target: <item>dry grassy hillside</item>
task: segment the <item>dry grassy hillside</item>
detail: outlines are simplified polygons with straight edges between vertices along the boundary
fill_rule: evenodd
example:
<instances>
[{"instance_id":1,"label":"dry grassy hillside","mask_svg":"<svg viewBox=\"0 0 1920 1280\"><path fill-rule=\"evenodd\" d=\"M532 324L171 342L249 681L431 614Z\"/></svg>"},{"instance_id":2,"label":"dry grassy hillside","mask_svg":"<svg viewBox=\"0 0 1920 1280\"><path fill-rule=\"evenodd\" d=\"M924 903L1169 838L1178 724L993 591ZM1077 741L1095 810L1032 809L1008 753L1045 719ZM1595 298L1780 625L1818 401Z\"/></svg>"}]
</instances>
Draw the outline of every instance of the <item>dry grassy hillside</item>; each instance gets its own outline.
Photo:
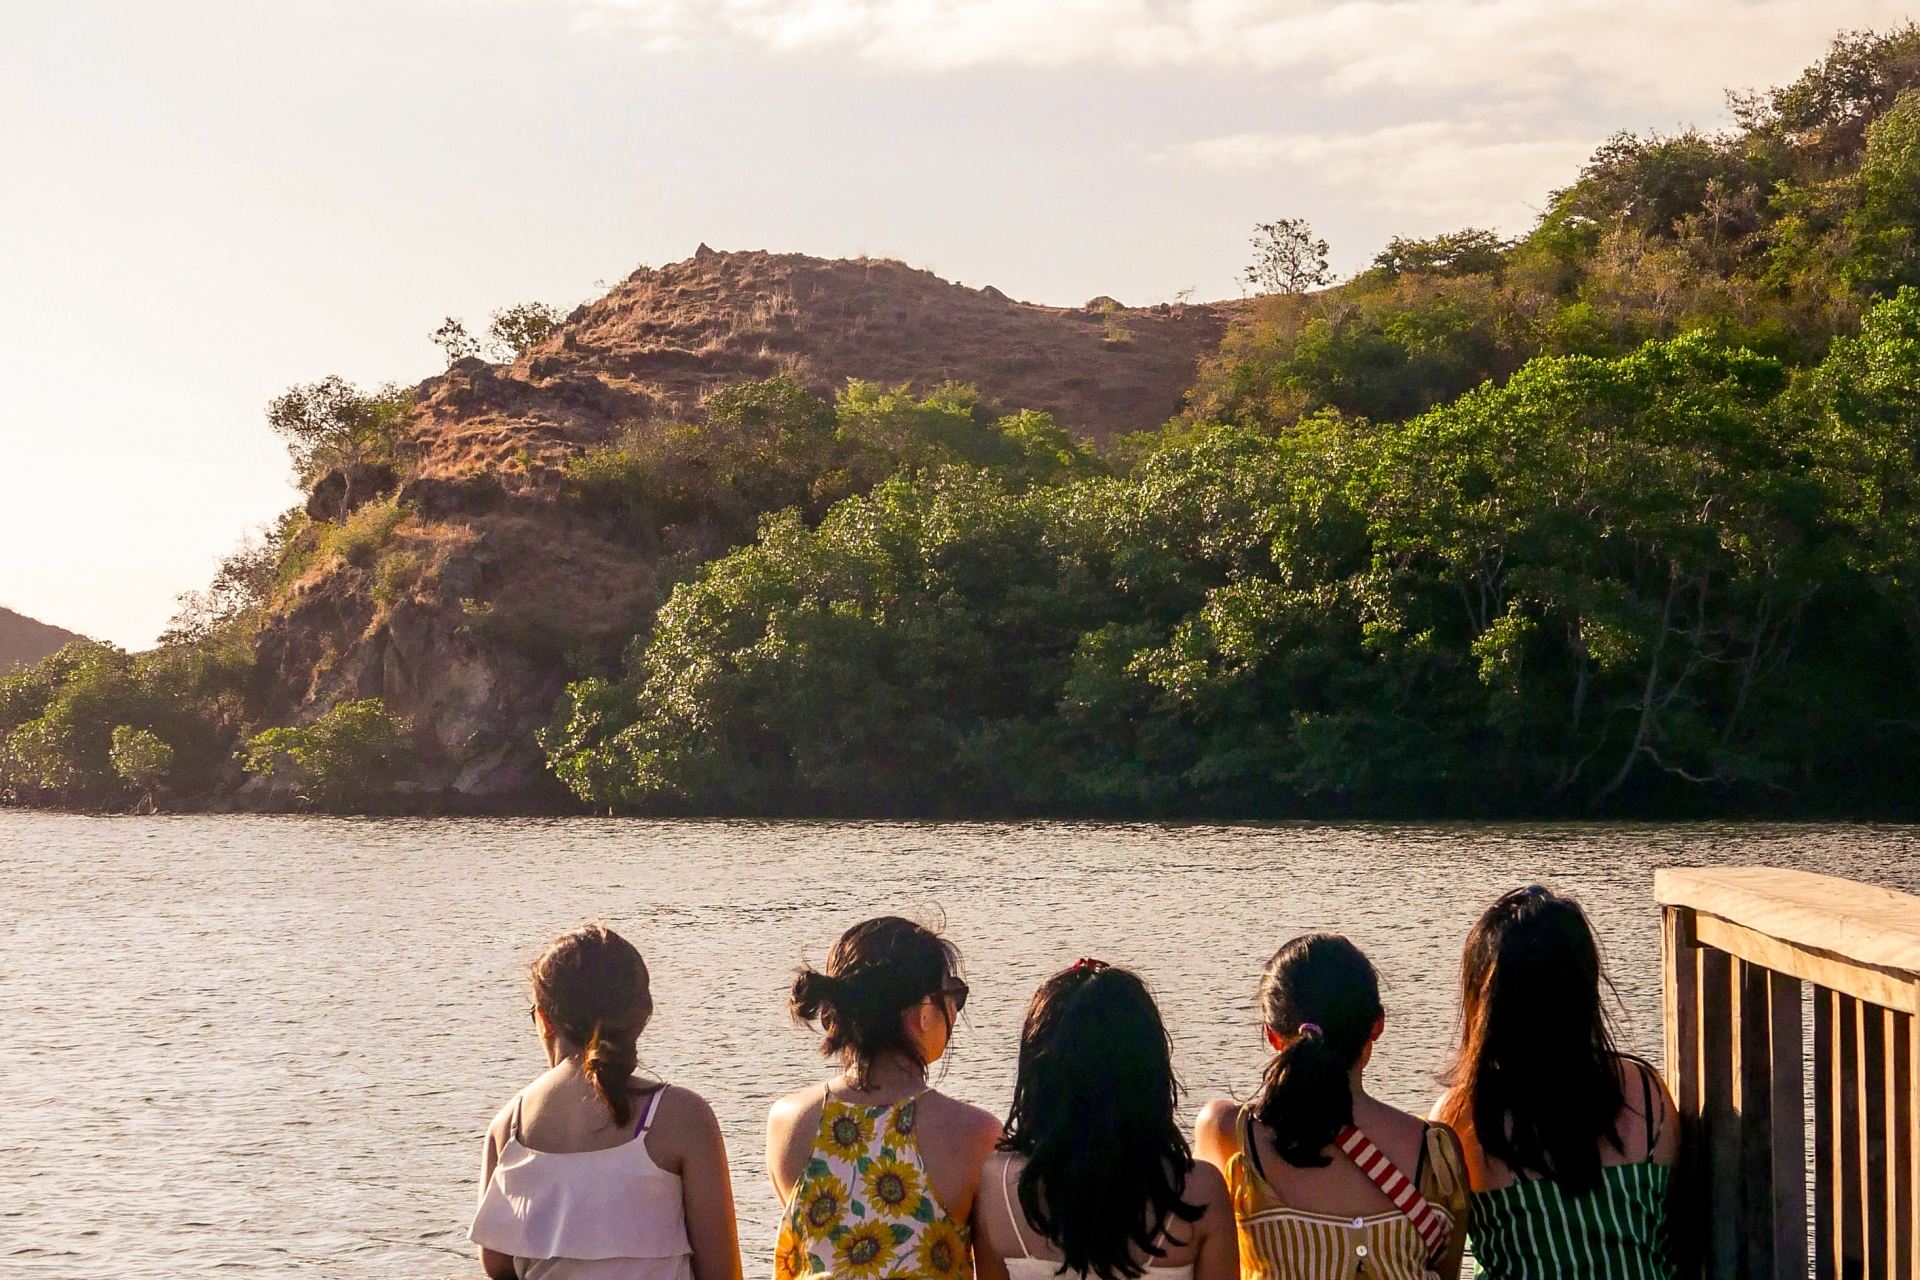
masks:
<instances>
[{"instance_id":1,"label":"dry grassy hillside","mask_svg":"<svg viewBox=\"0 0 1920 1280\"><path fill-rule=\"evenodd\" d=\"M25 666L53 653L67 643L80 638L74 633L35 620L0 606L0 674Z\"/></svg>"},{"instance_id":2,"label":"dry grassy hillside","mask_svg":"<svg viewBox=\"0 0 1920 1280\"><path fill-rule=\"evenodd\" d=\"M1217 348L1233 306L1171 305L1129 309L1103 298L1080 308L1038 307L885 260L832 261L759 252L721 254L703 248L691 260L637 272L601 299L576 309L556 332L508 366L468 359L420 385L402 473L355 478L356 521L385 520L377 553L321 557L281 600L260 642L269 720L301 719L346 697L380 697L414 724L426 761L418 785L481 801L546 785L533 737L581 654L607 661L659 603L662 569L645 552L562 499L565 460L642 419L689 418L709 393L731 383L785 374L824 394L859 379L926 390L946 381L971 383L997 408L1045 410L1073 434L1095 440L1159 425L1178 411L1201 357ZM336 474L315 486L315 510L337 511L342 482Z\"/></svg>"}]
</instances>

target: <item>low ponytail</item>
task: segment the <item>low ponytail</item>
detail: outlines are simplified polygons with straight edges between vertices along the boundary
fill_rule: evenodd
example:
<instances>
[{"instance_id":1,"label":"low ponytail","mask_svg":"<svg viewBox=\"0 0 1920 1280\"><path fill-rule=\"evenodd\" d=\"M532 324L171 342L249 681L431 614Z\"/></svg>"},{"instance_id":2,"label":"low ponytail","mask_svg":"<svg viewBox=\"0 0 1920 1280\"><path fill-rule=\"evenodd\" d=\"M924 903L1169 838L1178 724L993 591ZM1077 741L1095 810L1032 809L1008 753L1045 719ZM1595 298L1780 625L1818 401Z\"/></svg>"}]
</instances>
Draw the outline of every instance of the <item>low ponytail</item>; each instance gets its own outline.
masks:
<instances>
[{"instance_id":1,"label":"low ponytail","mask_svg":"<svg viewBox=\"0 0 1920 1280\"><path fill-rule=\"evenodd\" d=\"M653 1012L649 975L643 959L630 943L603 925L594 924L572 931L553 942L532 965L531 980L534 1001L551 1026L580 1053L580 1069L618 1126L631 1125L634 1115L631 1083L638 1066L637 1040Z\"/></svg>"},{"instance_id":2,"label":"low ponytail","mask_svg":"<svg viewBox=\"0 0 1920 1280\"><path fill-rule=\"evenodd\" d=\"M582 1070L618 1126L625 1127L633 1122L632 1078L637 1069L637 1033L624 1033L597 1023L589 1034L582 1058Z\"/></svg>"},{"instance_id":3,"label":"low ponytail","mask_svg":"<svg viewBox=\"0 0 1920 1280\"><path fill-rule=\"evenodd\" d=\"M1371 1040L1374 1026L1382 1015L1377 974L1362 952L1343 936L1309 934L1285 944L1268 962L1258 994L1263 1019L1279 1046L1267 1066L1254 1105L1254 1117L1269 1130L1282 1157L1295 1167L1325 1167L1330 1159L1324 1153L1340 1131L1354 1120L1351 1072Z\"/></svg>"}]
</instances>

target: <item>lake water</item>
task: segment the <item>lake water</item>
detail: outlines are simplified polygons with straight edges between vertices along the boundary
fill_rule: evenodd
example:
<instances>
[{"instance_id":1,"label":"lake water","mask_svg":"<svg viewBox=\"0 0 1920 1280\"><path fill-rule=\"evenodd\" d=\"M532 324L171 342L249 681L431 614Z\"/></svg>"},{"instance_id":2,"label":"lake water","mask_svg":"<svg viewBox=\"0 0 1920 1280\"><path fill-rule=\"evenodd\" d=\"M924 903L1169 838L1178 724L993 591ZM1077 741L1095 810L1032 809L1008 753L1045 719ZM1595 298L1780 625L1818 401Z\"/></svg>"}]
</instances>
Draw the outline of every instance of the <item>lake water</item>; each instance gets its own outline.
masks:
<instances>
[{"instance_id":1,"label":"lake water","mask_svg":"<svg viewBox=\"0 0 1920 1280\"><path fill-rule=\"evenodd\" d=\"M501 1102L545 1064L526 1018L524 966L550 937L588 918L604 919L639 944L653 971L657 1014L640 1046L646 1066L709 1097L730 1142L748 1275L765 1274L777 1210L760 1161L765 1107L775 1096L825 1076L810 1035L787 1022L783 995L796 963L819 960L844 926L881 911L940 919L964 953L973 995L941 1087L999 1112L1008 1101L1019 1014L1039 979L1083 954L1137 967L1158 991L1173 1031L1190 1102L1252 1090L1264 1055L1250 1000L1262 961L1284 939L1313 928L1348 932L1388 978L1389 1024L1370 1083L1388 1101L1425 1109L1451 1028L1458 947L1474 917L1497 892L1539 879L1580 896L1598 924L1622 998L1622 1044L1659 1060L1658 926L1650 879L1660 865L1757 863L1820 870L1920 892L1920 828L1851 826L1218 826L659 823L584 820L398 821L224 817L121 819L0 812L0 1260L10 1274L69 1278L314 1275L397 1279L479 1274L464 1239L484 1126Z\"/></svg>"}]
</instances>

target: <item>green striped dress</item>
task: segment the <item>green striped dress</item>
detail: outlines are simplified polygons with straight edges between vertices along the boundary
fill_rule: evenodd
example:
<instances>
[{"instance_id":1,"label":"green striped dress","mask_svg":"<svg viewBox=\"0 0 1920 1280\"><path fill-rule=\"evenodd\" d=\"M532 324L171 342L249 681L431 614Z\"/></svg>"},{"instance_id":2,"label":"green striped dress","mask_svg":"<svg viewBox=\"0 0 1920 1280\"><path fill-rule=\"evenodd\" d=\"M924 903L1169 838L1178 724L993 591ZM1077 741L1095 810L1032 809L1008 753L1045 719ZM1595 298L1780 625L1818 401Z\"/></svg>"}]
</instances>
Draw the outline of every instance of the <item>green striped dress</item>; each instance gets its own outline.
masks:
<instances>
[{"instance_id":1,"label":"green striped dress","mask_svg":"<svg viewBox=\"0 0 1920 1280\"><path fill-rule=\"evenodd\" d=\"M1570 1195L1548 1178L1527 1178L1505 1188L1471 1193L1469 1235L1477 1276L1493 1280L1677 1280L1668 1228L1666 1200L1671 1171L1668 1166L1643 1161L1603 1168L1600 1186L1588 1195Z\"/></svg>"}]
</instances>

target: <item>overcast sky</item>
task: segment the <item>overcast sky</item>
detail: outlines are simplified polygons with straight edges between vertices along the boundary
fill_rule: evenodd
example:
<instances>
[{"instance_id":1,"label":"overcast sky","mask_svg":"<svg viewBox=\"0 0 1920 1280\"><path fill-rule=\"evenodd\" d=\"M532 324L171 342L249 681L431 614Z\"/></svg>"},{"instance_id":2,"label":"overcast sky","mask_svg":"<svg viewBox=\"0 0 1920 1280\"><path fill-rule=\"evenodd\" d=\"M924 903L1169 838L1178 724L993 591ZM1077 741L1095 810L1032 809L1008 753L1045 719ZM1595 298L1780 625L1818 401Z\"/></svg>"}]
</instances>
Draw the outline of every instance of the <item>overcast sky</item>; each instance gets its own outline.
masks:
<instances>
[{"instance_id":1,"label":"overcast sky","mask_svg":"<svg viewBox=\"0 0 1920 1280\"><path fill-rule=\"evenodd\" d=\"M261 410L285 386L335 373L365 383L418 380L441 365L426 336L447 313L482 323L492 308L535 298L570 307L635 268L687 257L696 245L884 256L1029 300L1068 305L1105 293L1129 303L1233 295L1255 221L1303 215L1329 240L1342 271L1362 266L1388 237L1480 225L1518 232L1609 132L1724 124L1724 89L1780 83L1820 56L1838 29L1896 26L1912 9L1876 0L540 0L0 0L0 605L131 647L151 643L181 591L203 585L223 552L297 498Z\"/></svg>"}]
</instances>

